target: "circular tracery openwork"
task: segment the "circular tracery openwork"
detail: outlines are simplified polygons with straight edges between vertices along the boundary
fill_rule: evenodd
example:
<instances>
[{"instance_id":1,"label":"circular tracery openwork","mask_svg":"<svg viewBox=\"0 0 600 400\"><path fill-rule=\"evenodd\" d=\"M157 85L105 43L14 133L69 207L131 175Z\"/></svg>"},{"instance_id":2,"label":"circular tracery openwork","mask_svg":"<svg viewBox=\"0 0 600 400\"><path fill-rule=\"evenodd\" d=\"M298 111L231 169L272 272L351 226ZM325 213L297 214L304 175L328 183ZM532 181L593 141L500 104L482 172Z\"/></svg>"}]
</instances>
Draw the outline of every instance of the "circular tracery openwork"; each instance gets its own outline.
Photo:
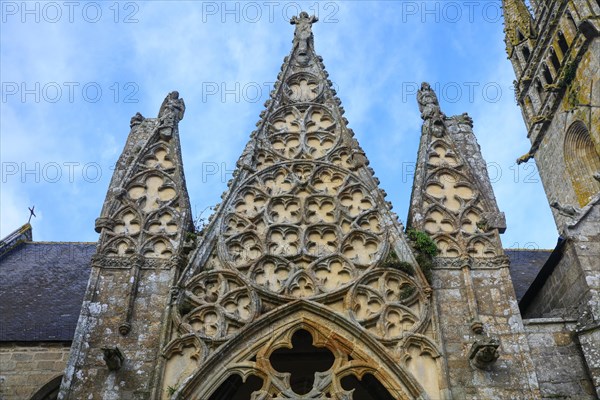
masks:
<instances>
[{"instance_id":1,"label":"circular tracery openwork","mask_svg":"<svg viewBox=\"0 0 600 400\"><path fill-rule=\"evenodd\" d=\"M254 319L259 309L259 304L256 295L240 277L232 271L213 271L201 273L187 284L185 294L181 296L178 311L180 322L180 328L187 333L194 333L203 339L216 340L227 340L246 324Z\"/></svg>"},{"instance_id":2,"label":"circular tracery openwork","mask_svg":"<svg viewBox=\"0 0 600 400\"><path fill-rule=\"evenodd\" d=\"M292 102L312 102L318 99L322 95L324 87L322 80L311 74L302 72L291 75L286 81L284 88L284 93L287 99L288 99Z\"/></svg>"},{"instance_id":3,"label":"circular tracery openwork","mask_svg":"<svg viewBox=\"0 0 600 400\"><path fill-rule=\"evenodd\" d=\"M322 105L306 103L302 106L286 106L279 109L269 118L267 135L273 150L279 155L289 159L319 159L328 154L335 146L340 139L339 127L329 109Z\"/></svg>"},{"instance_id":4,"label":"circular tracery openwork","mask_svg":"<svg viewBox=\"0 0 600 400\"><path fill-rule=\"evenodd\" d=\"M428 309L429 299L411 277L402 271L384 270L376 270L368 273L359 280L347 294L346 305L353 319L370 331L377 337L381 339L394 340L400 339L405 333L418 332L426 320Z\"/></svg>"},{"instance_id":5,"label":"circular tracery openwork","mask_svg":"<svg viewBox=\"0 0 600 400\"><path fill-rule=\"evenodd\" d=\"M221 226L220 257L232 268L243 272L258 289L273 294L297 298L309 298L334 292L347 286L369 268L377 264L386 249L380 214L368 188L362 184L349 172L329 164L294 162L268 168L251 177L241 185L242 189L233 195L226 207L226 215Z\"/></svg>"}]
</instances>

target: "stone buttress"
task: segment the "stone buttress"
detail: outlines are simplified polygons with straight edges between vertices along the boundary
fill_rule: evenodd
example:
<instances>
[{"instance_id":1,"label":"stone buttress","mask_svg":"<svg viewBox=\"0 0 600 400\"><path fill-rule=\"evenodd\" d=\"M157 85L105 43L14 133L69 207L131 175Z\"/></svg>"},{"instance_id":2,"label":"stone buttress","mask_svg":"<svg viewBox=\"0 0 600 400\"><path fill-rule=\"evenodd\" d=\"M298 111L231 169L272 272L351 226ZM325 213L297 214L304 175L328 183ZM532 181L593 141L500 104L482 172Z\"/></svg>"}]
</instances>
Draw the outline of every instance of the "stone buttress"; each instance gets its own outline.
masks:
<instances>
[{"instance_id":1,"label":"stone buttress","mask_svg":"<svg viewBox=\"0 0 600 400\"><path fill-rule=\"evenodd\" d=\"M495 399L518 398L539 398L539 390L509 272L509 262L503 251L499 235L505 230L504 215L498 209L484 161L472 130L473 121L466 113L459 116L447 117L441 111L436 95L427 83L423 84L417 96L423 123L408 220L409 228L426 232L437 245L438 253L431 266L434 305L438 313L441 340L448 367L449 384L453 398L478 398Z\"/></svg>"},{"instance_id":2,"label":"stone buttress","mask_svg":"<svg viewBox=\"0 0 600 400\"><path fill-rule=\"evenodd\" d=\"M302 13L290 21L295 25L293 48L282 67L270 99L238 163L238 168L211 220L197 240L197 248L173 290L176 295L169 310L171 320L161 353L164 360L157 370L155 398L166 399L352 399L449 399L437 323L433 309L430 287L414 257L401 225L387 204L365 156L343 116L344 112L320 57L315 54L311 26L317 19Z\"/></svg>"},{"instance_id":3,"label":"stone buttress","mask_svg":"<svg viewBox=\"0 0 600 400\"><path fill-rule=\"evenodd\" d=\"M131 119L131 130L122 154L117 163L101 215L96 221L96 231L100 233L96 254L92 260L92 270L73 343L70 357L59 395L59 399L149 399L165 325L165 308L169 301L170 291L185 260L185 242L193 228L187 191L183 172L179 139L178 126L186 107L176 91L166 96L157 118L145 118L139 113Z\"/></svg>"}]
</instances>

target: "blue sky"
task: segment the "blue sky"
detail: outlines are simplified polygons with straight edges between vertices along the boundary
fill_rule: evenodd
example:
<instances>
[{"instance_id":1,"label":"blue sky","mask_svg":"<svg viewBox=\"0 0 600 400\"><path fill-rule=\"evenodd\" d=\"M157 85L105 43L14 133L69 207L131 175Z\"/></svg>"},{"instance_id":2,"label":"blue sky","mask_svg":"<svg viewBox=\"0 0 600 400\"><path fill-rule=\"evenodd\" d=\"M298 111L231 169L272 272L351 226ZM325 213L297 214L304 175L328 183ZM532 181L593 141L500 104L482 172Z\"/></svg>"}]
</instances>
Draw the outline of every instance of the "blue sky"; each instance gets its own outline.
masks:
<instances>
[{"instance_id":1,"label":"blue sky","mask_svg":"<svg viewBox=\"0 0 600 400\"><path fill-rule=\"evenodd\" d=\"M315 43L341 99L349 122L402 221L406 219L421 123L414 93L422 81L428 81L437 92L443 110L448 116L468 112L474 120L474 129L488 165L500 209L506 213L508 228L502 239L506 248L553 248L558 236L533 162L516 167L514 160L530 150L525 128L511 89L514 75L504 49L500 1L447 1L356 1L290 2L284 1L214 2L180 1L116 2L3 2L0 46L2 94L0 120L2 176L0 227L2 237L27 221L27 207L35 204L34 239L46 241L95 241L94 220L99 216L113 168L128 135L130 119L137 111L154 118L166 93L178 89L187 107L180 129L186 178L195 218L209 216L208 207L217 203L272 87L284 57L290 52L293 29L288 20L302 9L319 16L320 22L314 25Z\"/></svg>"}]
</instances>

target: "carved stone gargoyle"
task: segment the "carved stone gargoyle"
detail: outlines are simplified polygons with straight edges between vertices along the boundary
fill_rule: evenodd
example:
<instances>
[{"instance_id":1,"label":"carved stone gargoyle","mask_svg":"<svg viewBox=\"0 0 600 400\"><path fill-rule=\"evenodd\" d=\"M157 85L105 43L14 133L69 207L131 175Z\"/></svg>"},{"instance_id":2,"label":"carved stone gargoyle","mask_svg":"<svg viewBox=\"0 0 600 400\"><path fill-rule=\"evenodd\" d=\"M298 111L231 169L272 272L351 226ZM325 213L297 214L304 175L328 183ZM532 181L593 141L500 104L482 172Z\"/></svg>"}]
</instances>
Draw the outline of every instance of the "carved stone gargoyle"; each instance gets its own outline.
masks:
<instances>
[{"instance_id":1,"label":"carved stone gargoyle","mask_svg":"<svg viewBox=\"0 0 600 400\"><path fill-rule=\"evenodd\" d=\"M102 348L103 354L103 358L109 370L114 371L119 370L122 366L124 359L124 357L120 350L116 346L113 348Z\"/></svg>"},{"instance_id":2,"label":"carved stone gargoyle","mask_svg":"<svg viewBox=\"0 0 600 400\"><path fill-rule=\"evenodd\" d=\"M499 343L498 339L486 337L475 341L471 347L469 354L469 358L472 362L477 368L484 369L489 366L496 361L499 357L498 346L499 348Z\"/></svg>"}]
</instances>

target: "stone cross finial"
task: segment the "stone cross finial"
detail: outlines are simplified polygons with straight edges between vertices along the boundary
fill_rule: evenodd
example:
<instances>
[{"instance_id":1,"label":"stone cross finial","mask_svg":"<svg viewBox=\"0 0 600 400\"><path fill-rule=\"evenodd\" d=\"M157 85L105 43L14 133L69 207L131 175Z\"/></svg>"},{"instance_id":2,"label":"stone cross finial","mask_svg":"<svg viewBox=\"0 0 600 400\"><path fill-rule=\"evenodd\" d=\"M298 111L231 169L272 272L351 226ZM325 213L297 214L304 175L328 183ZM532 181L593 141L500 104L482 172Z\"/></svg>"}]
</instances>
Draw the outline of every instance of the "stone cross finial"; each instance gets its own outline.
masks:
<instances>
[{"instance_id":1,"label":"stone cross finial","mask_svg":"<svg viewBox=\"0 0 600 400\"><path fill-rule=\"evenodd\" d=\"M312 45L313 41L312 24L318 21L318 17L314 15L309 17L308 13L303 11L298 17L295 16L291 18L290 23L296 26L294 34L294 38L293 42L299 45L300 53L301 55L305 55L307 51L309 44Z\"/></svg>"}]
</instances>

